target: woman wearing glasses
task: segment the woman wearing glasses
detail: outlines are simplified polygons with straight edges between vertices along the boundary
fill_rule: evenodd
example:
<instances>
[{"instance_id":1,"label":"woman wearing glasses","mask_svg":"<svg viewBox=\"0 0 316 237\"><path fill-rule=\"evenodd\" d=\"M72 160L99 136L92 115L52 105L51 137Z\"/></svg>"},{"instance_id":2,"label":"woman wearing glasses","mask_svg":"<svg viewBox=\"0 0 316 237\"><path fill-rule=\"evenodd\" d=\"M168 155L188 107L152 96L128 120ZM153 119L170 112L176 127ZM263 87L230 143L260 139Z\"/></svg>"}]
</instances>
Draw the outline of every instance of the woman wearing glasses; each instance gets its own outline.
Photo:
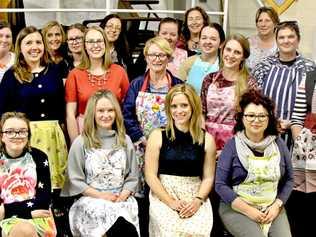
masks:
<instances>
[{"instance_id":1,"label":"woman wearing glasses","mask_svg":"<svg viewBox=\"0 0 316 237\"><path fill-rule=\"evenodd\" d=\"M109 50L103 29L97 26L93 26L87 29L83 37L84 41L84 48L81 63L74 69L70 72L66 81L66 116L68 133L72 143L82 130L83 120L83 116L87 102L91 95L100 89L107 89L113 92L121 103L122 102L128 89L129 83L128 77L125 71L121 66L112 63L110 56Z\"/></svg>"},{"instance_id":2,"label":"woman wearing glasses","mask_svg":"<svg viewBox=\"0 0 316 237\"><path fill-rule=\"evenodd\" d=\"M144 75L138 77L132 81L126 96L123 106L123 113L125 126L128 134L131 138L136 148L139 167L142 177L141 176L142 187L139 189L142 197L144 194L144 183L143 172L144 160L143 156L149 134L154 128L165 126L167 121L165 111L164 103L165 97L171 87L182 82L181 80L175 77L167 70L167 66L169 59L173 52L168 41L161 37L154 37L146 42L144 49L144 53L147 63L148 69ZM146 223L142 223L142 217L140 217L141 224L141 228L148 225ZM141 209L145 205L143 200L139 204ZM140 213L147 213L148 211L140 209Z\"/></svg>"},{"instance_id":3,"label":"woman wearing glasses","mask_svg":"<svg viewBox=\"0 0 316 237\"><path fill-rule=\"evenodd\" d=\"M80 23L76 23L68 27L66 36L67 34L68 54L69 68L72 69L80 64L82 57L82 53L84 49L84 45L83 38L86 27Z\"/></svg>"},{"instance_id":4,"label":"woman wearing glasses","mask_svg":"<svg viewBox=\"0 0 316 237\"><path fill-rule=\"evenodd\" d=\"M221 199L219 210L220 216L226 228L233 236L239 237L251 237L255 236L266 237L291 237L290 229L285 210L283 206L289 197L293 187L293 174L290 156L289 152L284 142L278 135L278 121L275 116L274 111L274 104L268 97L264 96L258 91L251 90L243 95L239 103L240 110L236 115L236 124L234 128L235 136L227 142L219 158L216 171L215 188Z\"/></svg>"},{"instance_id":5,"label":"woman wearing glasses","mask_svg":"<svg viewBox=\"0 0 316 237\"><path fill-rule=\"evenodd\" d=\"M130 73L132 64L131 53L130 55L129 47L123 27L122 20L117 14L111 14L106 16L103 20L100 25L101 28L104 29L105 35L108 42L110 51L111 59L113 63L116 63L124 67L127 71L129 76L131 75Z\"/></svg>"},{"instance_id":6,"label":"woman wearing glasses","mask_svg":"<svg viewBox=\"0 0 316 237\"><path fill-rule=\"evenodd\" d=\"M23 113L12 112L8 112L2 115L0 123L1 134L0 135L1 140L0 145L0 194L1 199L0 212L0 225L2 229L2 237L13 236L29 236L31 237L38 236L42 237L47 236L51 237L56 236L56 229L53 216L50 210L51 198L51 182L49 172L49 162L46 154L39 150L30 146L30 123Z\"/></svg>"}]
</instances>

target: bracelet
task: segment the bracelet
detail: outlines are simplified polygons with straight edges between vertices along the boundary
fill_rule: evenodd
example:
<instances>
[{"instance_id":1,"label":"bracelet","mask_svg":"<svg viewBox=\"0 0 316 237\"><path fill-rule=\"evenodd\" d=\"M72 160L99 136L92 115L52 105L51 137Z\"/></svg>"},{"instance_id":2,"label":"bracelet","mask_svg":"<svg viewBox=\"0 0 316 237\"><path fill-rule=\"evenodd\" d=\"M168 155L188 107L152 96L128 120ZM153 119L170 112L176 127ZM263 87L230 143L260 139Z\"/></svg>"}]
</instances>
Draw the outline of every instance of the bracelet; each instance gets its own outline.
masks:
<instances>
[{"instance_id":1,"label":"bracelet","mask_svg":"<svg viewBox=\"0 0 316 237\"><path fill-rule=\"evenodd\" d=\"M199 200L201 205L204 203L204 199L203 198L199 196L195 196L195 198Z\"/></svg>"}]
</instances>

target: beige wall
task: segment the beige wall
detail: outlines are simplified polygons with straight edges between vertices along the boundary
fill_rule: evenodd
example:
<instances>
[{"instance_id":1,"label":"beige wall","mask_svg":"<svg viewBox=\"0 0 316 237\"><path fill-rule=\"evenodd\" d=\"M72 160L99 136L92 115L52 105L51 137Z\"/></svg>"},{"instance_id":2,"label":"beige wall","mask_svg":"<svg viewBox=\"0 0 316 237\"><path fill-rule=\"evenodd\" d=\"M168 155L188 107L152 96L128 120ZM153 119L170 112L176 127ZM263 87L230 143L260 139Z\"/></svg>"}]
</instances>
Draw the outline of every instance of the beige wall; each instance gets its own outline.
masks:
<instances>
[{"instance_id":1,"label":"beige wall","mask_svg":"<svg viewBox=\"0 0 316 237\"><path fill-rule=\"evenodd\" d=\"M296 0L287 11L280 16L281 20L297 20L299 24L301 32L301 41L300 45L299 50L305 57L316 59L316 5L314 0ZM256 0L229 0L229 32L234 33L238 32L248 36L255 33L255 12L260 6Z\"/></svg>"}]
</instances>

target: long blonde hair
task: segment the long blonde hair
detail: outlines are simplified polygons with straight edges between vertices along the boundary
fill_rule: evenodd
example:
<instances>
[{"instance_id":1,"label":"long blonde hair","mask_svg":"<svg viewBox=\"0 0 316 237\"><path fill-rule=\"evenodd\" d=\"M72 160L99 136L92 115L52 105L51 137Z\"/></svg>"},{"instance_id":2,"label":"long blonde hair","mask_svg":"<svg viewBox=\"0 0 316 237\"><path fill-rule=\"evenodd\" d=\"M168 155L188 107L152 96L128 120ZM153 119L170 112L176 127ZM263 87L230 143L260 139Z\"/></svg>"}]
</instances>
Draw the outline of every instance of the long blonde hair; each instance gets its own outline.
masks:
<instances>
[{"instance_id":1,"label":"long blonde hair","mask_svg":"<svg viewBox=\"0 0 316 237\"><path fill-rule=\"evenodd\" d=\"M84 41L86 40L86 36L89 31L94 30L95 30L101 33L104 40L105 46L105 52L103 58L103 66L106 71L110 66L112 63L109 46L108 42L105 35L104 31L101 27L97 26L93 26L86 29L86 30L83 37ZM84 49L82 53L82 58L81 62L77 67L77 68L86 70L90 68L91 64L89 57L87 53L85 43L84 45Z\"/></svg>"},{"instance_id":2,"label":"long blonde hair","mask_svg":"<svg viewBox=\"0 0 316 237\"><path fill-rule=\"evenodd\" d=\"M194 143L202 144L204 140L204 132L202 129L202 107L200 97L196 93L194 89L191 85L187 84L178 84L170 89L166 97L165 103L167 119L166 131L167 137L171 140L175 140L175 136L174 123L171 113L171 104L173 99L175 95L182 94L186 96L189 102L192 112L191 117L189 123L189 131Z\"/></svg>"},{"instance_id":3,"label":"long blonde hair","mask_svg":"<svg viewBox=\"0 0 316 237\"><path fill-rule=\"evenodd\" d=\"M66 42L66 36L65 31L64 31L62 26L59 22L55 21L48 21L41 31L43 36L45 47L47 50L49 54L49 60L54 63L58 64L59 62L63 60L63 53L61 49L63 44ZM62 38L62 41L60 46L58 50L57 49L57 54L55 60L52 59L49 49L47 39L48 30L55 26L57 26L60 30Z\"/></svg>"},{"instance_id":4,"label":"long blonde hair","mask_svg":"<svg viewBox=\"0 0 316 237\"><path fill-rule=\"evenodd\" d=\"M43 44L44 44L44 40L42 35L38 29L36 27L32 26L28 26L28 27L23 28L19 33L16 40L15 47L15 63L13 67L14 74L17 80L21 83L27 82L31 82L33 78L32 72L31 71L26 61L25 60L23 55L21 51L21 43L24 38L30 34L38 32L41 35ZM44 53L41 59L40 60L40 65L46 67L48 63L48 54L46 50L46 47L44 47Z\"/></svg>"},{"instance_id":5,"label":"long blonde hair","mask_svg":"<svg viewBox=\"0 0 316 237\"><path fill-rule=\"evenodd\" d=\"M223 52L226 46L229 41L234 40L238 42L242 48L243 52L243 60L239 66L239 77L235 84L235 101L236 106L238 105L241 97L247 90L248 88L248 83L249 77L250 75L246 65L246 59L249 57L250 53L250 49L248 40L242 35L240 34L233 34L228 37L225 41L222 48L221 53L221 59L224 59L223 58ZM223 61L221 60L221 68L223 68Z\"/></svg>"},{"instance_id":6,"label":"long blonde hair","mask_svg":"<svg viewBox=\"0 0 316 237\"><path fill-rule=\"evenodd\" d=\"M100 138L97 133L98 128L95 120L96 108L97 103L100 99L105 98L109 100L112 104L114 108L115 112L115 121L112 127L117 133L117 146L126 146L125 135L126 134L123 120L123 116L120 107L120 105L114 94L108 90L98 90L93 96L92 95L88 101L84 117L84 124L83 131L82 135L84 140L84 144L87 149L96 148L102 148L102 142Z\"/></svg>"}]
</instances>

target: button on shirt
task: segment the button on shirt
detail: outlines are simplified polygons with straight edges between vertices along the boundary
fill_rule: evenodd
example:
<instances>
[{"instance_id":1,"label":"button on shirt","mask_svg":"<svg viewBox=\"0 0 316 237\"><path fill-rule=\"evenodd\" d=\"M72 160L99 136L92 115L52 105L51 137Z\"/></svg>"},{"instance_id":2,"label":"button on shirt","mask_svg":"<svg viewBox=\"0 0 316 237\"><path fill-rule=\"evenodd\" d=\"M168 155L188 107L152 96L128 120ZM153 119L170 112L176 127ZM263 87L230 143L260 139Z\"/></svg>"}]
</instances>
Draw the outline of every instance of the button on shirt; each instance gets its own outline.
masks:
<instances>
[{"instance_id":1,"label":"button on shirt","mask_svg":"<svg viewBox=\"0 0 316 237\"><path fill-rule=\"evenodd\" d=\"M17 111L26 113L31 121L52 120L56 120L63 121L65 116L65 110L64 91L63 80L58 65L50 64L42 72L33 74L33 79L29 84L28 82L20 83L15 77L13 70L9 69L5 74L1 84L0 85L0 114L9 111Z\"/></svg>"}]
</instances>

